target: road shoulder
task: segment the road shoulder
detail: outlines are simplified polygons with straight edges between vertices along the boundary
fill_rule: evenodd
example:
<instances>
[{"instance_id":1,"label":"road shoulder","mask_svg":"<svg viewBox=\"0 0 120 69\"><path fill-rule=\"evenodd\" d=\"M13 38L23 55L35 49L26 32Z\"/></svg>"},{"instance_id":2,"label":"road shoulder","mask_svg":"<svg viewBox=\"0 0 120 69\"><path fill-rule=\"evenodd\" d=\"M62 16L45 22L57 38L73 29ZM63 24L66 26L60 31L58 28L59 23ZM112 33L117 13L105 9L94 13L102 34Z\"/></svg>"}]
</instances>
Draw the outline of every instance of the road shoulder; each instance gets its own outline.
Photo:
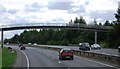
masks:
<instances>
[{"instance_id":1,"label":"road shoulder","mask_svg":"<svg viewBox=\"0 0 120 69\"><path fill-rule=\"evenodd\" d=\"M27 60L25 56L22 52L23 51L21 51L17 49L14 50L17 52L17 58L14 65L13 64L13 69L17 68L15 67L19 68L23 67L27 67Z\"/></svg>"}]
</instances>

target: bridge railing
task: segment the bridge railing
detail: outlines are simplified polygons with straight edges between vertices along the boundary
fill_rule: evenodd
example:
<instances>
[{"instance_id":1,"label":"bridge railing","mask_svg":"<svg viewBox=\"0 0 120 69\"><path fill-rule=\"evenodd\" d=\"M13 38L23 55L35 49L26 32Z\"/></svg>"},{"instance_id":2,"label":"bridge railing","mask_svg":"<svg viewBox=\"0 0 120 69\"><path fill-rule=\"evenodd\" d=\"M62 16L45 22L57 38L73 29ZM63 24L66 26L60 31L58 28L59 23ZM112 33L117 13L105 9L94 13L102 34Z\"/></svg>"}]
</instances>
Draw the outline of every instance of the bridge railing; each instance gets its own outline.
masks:
<instances>
[{"instance_id":1,"label":"bridge railing","mask_svg":"<svg viewBox=\"0 0 120 69\"><path fill-rule=\"evenodd\" d=\"M5 28L18 27L23 27L36 26L63 26L76 27L80 28L83 27L88 28L101 29L112 29L112 27L108 26L94 25L89 25L87 24L88 25L84 24L75 23L77 24L71 23L26 23L24 24L14 24L4 25L0 26L0 28Z\"/></svg>"},{"instance_id":2,"label":"bridge railing","mask_svg":"<svg viewBox=\"0 0 120 69\"><path fill-rule=\"evenodd\" d=\"M1 25L0 28L5 28L16 27L20 27L33 26L66 26L66 23L27 23L25 24L11 24L5 25Z\"/></svg>"},{"instance_id":3,"label":"bridge railing","mask_svg":"<svg viewBox=\"0 0 120 69\"><path fill-rule=\"evenodd\" d=\"M80 23L73 24L75 23L69 23L71 24L66 24L66 26L72 26L76 27L74 26L78 27L82 27L91 28L104 29L111 29L114 28L110 26L106 26L96 25L92 25L86 24L88 25L84 24L78 24Z\"/></svg>"}]
</instances>

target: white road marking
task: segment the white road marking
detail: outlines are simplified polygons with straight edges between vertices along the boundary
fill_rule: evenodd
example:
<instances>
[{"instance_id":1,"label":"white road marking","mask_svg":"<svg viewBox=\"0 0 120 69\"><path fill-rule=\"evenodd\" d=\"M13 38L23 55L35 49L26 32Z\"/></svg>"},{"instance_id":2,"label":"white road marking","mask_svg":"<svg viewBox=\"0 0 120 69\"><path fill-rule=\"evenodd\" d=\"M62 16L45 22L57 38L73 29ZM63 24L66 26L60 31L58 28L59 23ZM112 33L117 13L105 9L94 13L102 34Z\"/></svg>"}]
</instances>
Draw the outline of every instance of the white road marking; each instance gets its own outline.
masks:
<instances>
[{"instance_id":1,"label":"white road marking","mask_svg":"<svg viewBox=\"0 0 120 69\"><path fill-rule=\"evenodd\" d=\"M27 60L27 69L29 69L29 60L27 55L25 55L27 54L23 52L23 51L21 51L25 56Z\"/></svg>"},{"instance_id":2,"label":"white road marking","mask_svg":"<svg viewBox=\"0 0 120 69\"><path fill-rule=\"evenodd\" d=\"M110 67L116 67L111 65L103 63L93 60L89 60L91 59L84 58L77 56L76 57L89 61L97 63L103 65Z\"/></svg>"}]
</instances>

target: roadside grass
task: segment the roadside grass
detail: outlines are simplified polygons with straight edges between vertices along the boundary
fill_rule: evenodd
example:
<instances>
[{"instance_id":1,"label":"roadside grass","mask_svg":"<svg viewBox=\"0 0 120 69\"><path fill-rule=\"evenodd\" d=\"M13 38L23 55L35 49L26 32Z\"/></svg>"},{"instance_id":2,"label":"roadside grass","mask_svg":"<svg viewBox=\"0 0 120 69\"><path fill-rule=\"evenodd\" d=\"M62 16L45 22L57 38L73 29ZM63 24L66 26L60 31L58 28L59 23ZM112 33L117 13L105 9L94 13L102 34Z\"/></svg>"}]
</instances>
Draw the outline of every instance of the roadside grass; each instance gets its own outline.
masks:
<instances>
[{"instance_id":1,"label":"roadside grass","mask_svg":"<svg viewBox=\"0 0 120 69\"><path fill-rule=\"evenodd\" d=\"M2 49L0 47L0 69L2 66Z\"/></svg>"},{"instance_id":2,"label":"roadside grass","mask_svg":"<svg viewBox=\"0 0 120 69\"><path fill-rule=\"evenodd\" d=\"M12 67L12 65L13 65L15 61L17 56L16 51L13 52L15 53L11 53L8 49L9 48L3 48L2 51L2 68L6 67L4 68Z\"/></svg>"}]
</instances>

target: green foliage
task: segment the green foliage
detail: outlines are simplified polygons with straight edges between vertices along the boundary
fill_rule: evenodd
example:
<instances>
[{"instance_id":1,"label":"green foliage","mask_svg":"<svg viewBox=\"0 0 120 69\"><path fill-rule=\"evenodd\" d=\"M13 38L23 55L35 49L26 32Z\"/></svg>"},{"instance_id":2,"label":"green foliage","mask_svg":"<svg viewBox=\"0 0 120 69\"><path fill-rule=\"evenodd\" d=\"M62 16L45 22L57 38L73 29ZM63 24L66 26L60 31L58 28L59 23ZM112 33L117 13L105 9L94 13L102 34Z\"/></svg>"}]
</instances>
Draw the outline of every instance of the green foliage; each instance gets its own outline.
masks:
<instances>
[{"instance_id":1,"label":"green foliage","mask_svg":"<svg viewBox=\"0 0 120 69\"><path fill-rule=\"evenodd\" d=\"M85 24L86 24L86 22L81 15L78 19L78 17L75 18L74 23Z\"/></svg>"},{"instance_id":2,"label":"green foliage","mask_svg":"<svg viewBox=\"0 0 120 69\"><path fill-rule=\"evenodd\" d=\"M62 40L60 45L65 45L66 47L69 43L67 39L63 39L65 40Z\"/></svg>"},{"instance_id":3,"label":"green foliage","mask_svg":"<svg viewBox=\"0 0 120 69\"><path fill-rule=\"evenodd\" d=\"M112 22L111 24L107 19L106 22L105 21L104 26L112 26Z\"/></svg>"},{"instance_id":4,"label":"green foliage","mask_svg":"<svg viewBox=\"0 0 120 69\"><path fill-rule=\"evenodd\" d=\"M2 51L2 65L3 69L5 67L12 67L12 66L15 61L17 56L16 52L12 53L11 54L7 48L3 48Z\"/></svg>"},{"instance_id":5,"label":"green foliage","mask_svg":"<svg viewBox=\"0 0 120 69\"><path fill-rule=\"evenodd\" d=\"M116 24L112 30L110 30L110 32L108 34L108 39L109 47L116 48L120 45L120 24L117 25Z\"/></svg>"},{"instance_id":6,"label":"green foliage","mask_svg":"<svg viewBox=\"0 0 120 69\"><path fill-rule=\"evenodd\" d=\"M107 42L104 41L99 43L102 48L108 48L109 47Z\"/></svg>"},{"instance_id":7,"label":"green foliage","mask_svg":"<svg viewBox=\"0 0 120 69\"><path fill-rule=\"evenodd\" d=\"M0 47L0 69L2 66L2 49Z\"/></svg>"},{"instance_id":8,"label":"green foliage","mask_svg":"<svg viewBox=\"0 0 120 69\"><path fill-rule=\"evenodd\" d=\"M119 24L120 20L120 9L119 7L116 14L115 12L115 17L117 20L117 22L115 23Z\"/></svg>"},{"instance_id":9,"label":"green foliage","mask_svg":"<svg viewBox=\"0 0 120 69\"><path fill-rule=\"evenodd\" d=\"M120 9L118 9L117 13L115 15L116 20L113 25L113 29L109 31L108 35L108 39L107 39L109 46L109 47L116 48L120 45Z\"/></svg>"}]
</instances>

